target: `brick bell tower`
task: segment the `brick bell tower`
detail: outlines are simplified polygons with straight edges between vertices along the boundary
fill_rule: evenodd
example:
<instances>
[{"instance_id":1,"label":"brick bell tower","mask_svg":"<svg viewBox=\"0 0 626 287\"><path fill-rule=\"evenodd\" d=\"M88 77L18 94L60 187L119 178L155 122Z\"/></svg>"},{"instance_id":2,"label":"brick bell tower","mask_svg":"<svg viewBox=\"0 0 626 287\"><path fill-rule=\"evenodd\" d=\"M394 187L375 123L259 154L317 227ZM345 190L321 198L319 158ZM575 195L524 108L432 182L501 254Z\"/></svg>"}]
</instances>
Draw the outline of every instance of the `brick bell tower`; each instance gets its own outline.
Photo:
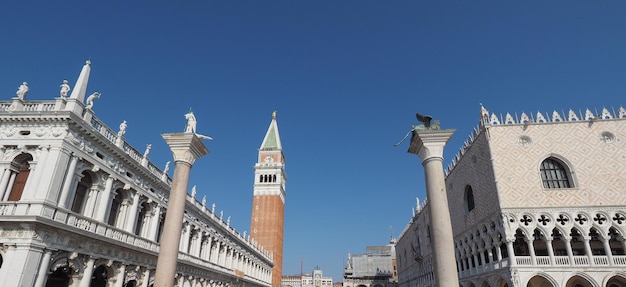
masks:
<instances>
[{"instance_id":1,"label":"brick bell tower","mask_svg":"<svg viewBox=\"0 0 626 287\"><path fill-rule=\"evenodd\" d=\"M272 120L259 150L257 163L255 164L254 195L253 199L250 237L265 249L272 253L274 265L272 272L272 286L275 287L281 285L282 277L282 265L284 225L285 184L287 179L285 172L285 161L276 120L276 112L272 112Z\"/></svg>"}]
</instances>

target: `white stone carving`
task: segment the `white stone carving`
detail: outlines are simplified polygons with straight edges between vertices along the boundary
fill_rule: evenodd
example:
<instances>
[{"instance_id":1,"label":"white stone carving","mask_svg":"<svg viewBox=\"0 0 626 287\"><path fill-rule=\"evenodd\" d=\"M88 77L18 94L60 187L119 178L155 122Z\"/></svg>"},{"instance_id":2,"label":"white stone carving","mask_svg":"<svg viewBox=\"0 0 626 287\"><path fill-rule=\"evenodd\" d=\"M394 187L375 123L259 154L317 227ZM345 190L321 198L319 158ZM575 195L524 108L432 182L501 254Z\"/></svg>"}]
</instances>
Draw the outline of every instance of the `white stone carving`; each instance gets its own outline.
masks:
<instances>
[{"instance_id":1,"label":"white stone carving","mask_svg":"<svg viewBox=\"0 0 626 287\"><path fill-rule=\"evenodd\" d=\"M70 90L70 87L67 80L63 80L62 84L60 86L60 97L64 99L68 97L67 96Z\"/></svg>"},{"instance_id":2,"label":"white stone carving","mask_svg":"<svg viewBox=\"0 0 626 287\"><path fill-rule=\"evenodd\" d=\"M27 82L23 82L18 88L16 95L19 100L24 100L26 95L29 91L28 84Z\"/></svg>"},{"instance_id":3,"label":"white stone carving","mask_svg":"<svg viewBox=\"0 0 626 287\"><path fill-rule=\"evenodd\" d=\"M87 98L86 103L86 109L93 109L94 101L99 98L100 98L101 94L98 92L94 92Z\"/></svg>"}]
</instances>

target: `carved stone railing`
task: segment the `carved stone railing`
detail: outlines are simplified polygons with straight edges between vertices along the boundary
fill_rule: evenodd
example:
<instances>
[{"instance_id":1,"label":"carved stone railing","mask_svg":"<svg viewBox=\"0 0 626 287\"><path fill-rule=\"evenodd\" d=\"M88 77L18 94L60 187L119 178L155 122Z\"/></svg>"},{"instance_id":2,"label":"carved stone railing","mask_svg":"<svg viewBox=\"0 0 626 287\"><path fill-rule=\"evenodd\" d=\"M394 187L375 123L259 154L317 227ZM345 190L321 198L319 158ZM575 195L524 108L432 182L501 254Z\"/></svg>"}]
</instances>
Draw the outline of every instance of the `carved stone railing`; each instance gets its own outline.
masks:
<instances>
[{"instance_id":1,"label":"carved stone railing","mask_svg":"<svg viewBox=\"0 0 626 287\"><path fill-rule=\"evenodd\" d=\"M554 264L550 264L550 256L536 256L534 266L530 256L516 256L516 262L518 267L537 266L591 266L590 264L589 257L585 256L573 256L573 264L571 264L568 256L555 256ZM603 255L592 256L594 266L604 266L602 267L612 266L621 268L626 267L626 255L613 255L612 257L613 265L607 256Z\"/></svg>"},{"instance_id":2,"label":"carved stone railing","mask_svg":"<svg viewBox=\"0 0 626 287\"><path fill-rule=\"evenodd\" d=\"M20 218L20 222L27 222L32 219L32 221L42 222L42 218L57 222L62 223L77 233L87 233L96 234L118 242L133 246L134 250L141 252L140 249L153 254L159 252L159 244L155 242L114 227L107 224L69 211L47 203L22 201L12 202L0 202L0 222L5 222L10 221L15 218ZM210 267L211 271L216 271L225 274L232 274L233 277L241 278L241 274L236 274L235 269L224 267L203 259L179 251L178 259L182 262L197 266L199 268L205 268ZM245 275L246 280L258 283L262 286L270 283L248 275Z\"/></svg>"},{"instance_id":3,"label":"carved stone railing","mask_svg":"<svg viewBox=\"0 0 626 287\"><path fill-rule=\"evenodd\" d=\"M573 264L570 263L570 258L567 256L554 256L554 264L552 264L549 256L535 256L534 264L531 256L515 256L515 262L518 268L531 267L535 268L540 267L563 267L567 268L576 267L591 267L589 257L585 256L573 256ZM494 270L508 267L510 258L504 258L503 260L490 263L484 267L480 265L476 267L459 272L459 278L465 278ZM612 255L613 265L607 256L593 256L594 266L599 266L604 268L609 267L613 267L623 269L626 267L626 255Z\"/></svg>"},{"instance_id":4,"label":"carved stone railing","mask_svg":"<svg viewBox=\"0 0 626 287\"><path fill-rule=\"evenodd\" d=\"M178 260L184 262L193 264L202 267L202 268L211 267L211 269L226 274L231 274L234 276L239 278L244 277L246 280L257 283L260 285L266 285L272 282L267 282L251 276L246 274L242 271L237 269L229 268L222 266L216 264L208 260L202 259L186 253L178 252Z\"/></svg>"},{"instance_id":5,"label":"carved stone railing","mask_svg":"<svg viewBox=\"0 0 626 287\"><path fill-rule=\"evenodd\" d=\"M78 229L82 232L86 232L100 235L121 242L145 249L146 251L159 252L159 245L155 242L135 235L119 229L102 222L70 212L67 210L50 204L38 202L16 201L18 202L0 202L0 221L10 221L11 218L19 217L21 221L28 221L28 217L32 217L34 221L43 218L62 223L70 227Z\"/></svg>"},{"instance_id":6,"label":"carved stone railing","mask_svg":"<svg viewBox=\"0 0 626 287\"><path fill-rule=\"evenodd\" d=\"M11 102L4 102L0 103L0 111L17 112L36 112L51 111L55 110L56 103L53 101L30 101L26 102L15 99Z\"/></svg>"},{"instance_id":7,"label":"carved stone railing","mask_svg":"<svg viewBox=\"0 0 626 287\"><path fill-rule=\"evenodd\" d=\"M50 111L54 110L55 106L55 102L48 101L42 102L34 102L30 101L25 103L24 102L23 111Z\"/></svg>"}]
</instances>

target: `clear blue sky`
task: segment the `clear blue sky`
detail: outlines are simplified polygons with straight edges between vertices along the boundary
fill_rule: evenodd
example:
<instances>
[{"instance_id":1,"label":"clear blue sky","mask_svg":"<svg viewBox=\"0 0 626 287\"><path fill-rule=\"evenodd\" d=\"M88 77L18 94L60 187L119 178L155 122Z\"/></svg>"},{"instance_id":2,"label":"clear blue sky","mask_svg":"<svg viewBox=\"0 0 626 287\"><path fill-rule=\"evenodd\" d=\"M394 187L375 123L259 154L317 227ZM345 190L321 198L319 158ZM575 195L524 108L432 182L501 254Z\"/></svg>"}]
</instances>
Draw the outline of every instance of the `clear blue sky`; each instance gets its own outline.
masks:
<instances>
[{"instance_id":1,"label":"clear blue sky","mask_svg":"<svg viewBox=\"0 0 626 287\"><path fill-rule=\"evenodd\" d=\"M363 253L367 245L387 245L391 231L396 238L408 222L416 197L425 198L423 172L419 158L406 153L407 143L397 149L393 147L416 122L415 112L430 114L444 127L457 130L446 150L445 166L478 123L480 102L493 113L532 113L626 106L626 1L369 1L13 1L0 3L0 99L9 101L23 80L30 84L29 100L57 98L60 84L64 78L73 86L85 60L92 59L92 71L87 93L102 92L94 107L97 116L115 130L123 119L128 122L127 140L141 152L149 142L153 147L149 158L160 167L173 157L159 134L184 130L184 114L192 107L198 119L198 132L215 138L206 144L212 153L195 162L189 186L197 185L199 199L205 194L241 233L249 229L254 163L273 110L278 111L278 123L287 162L287 187L284 262L284 274L300 274L300 261L306 273L319 264L325 274L340 282L347 252Z\"/></svg>"}]
</instances>

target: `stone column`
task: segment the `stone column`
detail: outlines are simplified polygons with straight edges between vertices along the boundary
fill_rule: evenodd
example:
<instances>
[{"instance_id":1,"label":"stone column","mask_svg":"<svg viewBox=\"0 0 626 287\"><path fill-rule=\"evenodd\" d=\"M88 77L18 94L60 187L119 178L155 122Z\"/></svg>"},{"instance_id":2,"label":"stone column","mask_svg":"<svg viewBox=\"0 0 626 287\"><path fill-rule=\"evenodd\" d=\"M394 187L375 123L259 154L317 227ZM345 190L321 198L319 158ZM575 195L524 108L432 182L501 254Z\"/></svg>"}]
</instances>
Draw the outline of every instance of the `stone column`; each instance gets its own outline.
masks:
<instances>
[{"instance_id":1,"label":"stone column","mask_svg":"<svg viewBox=\"0 0 626 287\"><path fill-rule=\"evenodd\" d=\"M161 216L161 208L156 202L154 208L153 206L154 213L151 220L152 220L150 229L150 233L147 238L152 240L154 241L158 241L158 232L159 224Z\"/></svg>"},{"instance_id":2,"label":"stone column","mask_svg":"<svg viewBox=\"0 0 626 287\"><path fill-rule=\"evenodd\" d=\"M554 252L552 244L553 240L554 239L550 238L546 240L547 249L548 251L548 255L550 259L550 263L553 267L556 264Z\"/></svg>"},{"instance_id":3,"label":"stone column","mask_svg":"<svg viewBox=\"0 0 626 287\"><path fill-rule=\"evenodd\" d=\"M203 233L201 230L197 230L195 235L195 239L194 244L195 244L194 248L193 255L198 257L199 258L201 257L201 253L202 241Z\"/></svg>"},{"instance_id":4,"label":"stone column","mask_svg":"<svg viewBox=\"0 0 626 287\"><path fill-rule=\"evenodd\" d=\"M523 240L525 240L527 247L529 251L529 254L531 258L531 265L535 266L537 262L536 261L536 256L534 248L533 239L530 239L526 238Z\"/></svg>"},{"instance_id":5,"label":"stone column","mask_svg":"<svg viewBox=\"0 0 626 287\"><path fill-rule=\"evenodd\" d=\"M124 287L122 286L126 283L124 282L126 275L126 266L125 264L120 262L120 265L117 271L116 272L117 275L115 281L115 287Z\"/></svg>"},{"instance_id":6,"label":"stone column","mask_svg":"<svg viewBox=\"0 0 626 287\"><path fill-rule=\"evenodd\" d=\"M484 255L485 249L479 249L480 260L482 264L482 272L485 272L487 270L488 262L486 261L486 257Z\"/></svg>"},{"instance_id":7,"label":"stone column","mask_svg":"<svg viewBox=\"0 0 626 287\"><path fill-rule=\"evenodd\" d=\"M507 252L509 256L510 262L510 266L516 266L517 264L516 257L513 246L514 239L506 239Z\"/></svg>"},{"instance_id":8,"label":"stone column","mask_svg":"<svg viewBox=\"0 0 626 287\"><path fill-rule=\"evenodd\" d=\"M148 287L150 276L150 270L148 269L146 269L143 273L141 284L141 287Z\"/></svg>"},{"instance_id":9,"label":"stone column","mask_svg":"<svg viewBox=\"0 0 626 287\"><path fill-rule=\"evenodd\" d=\"M6 191L4 195L3 201L7 201L11 193L12 189L17 173L18 172L12 171L11 171L10 175L9 180Z\"/></svg>"},{"instance_id":10,"label":"stone column","mask_svg":"<svg viewBox=\"0 0 626 287\"><path fill-rule=\"evenodd\" d=\"M486 251L488 252L488 256L487 260L489 260L489 265L487 269L488 270L493 270L494 268L494 259L493 248L490 248Z\"/></svg>"},{"instance_id":11,"label":"stone column","mask_svg":"<svg viewBox=\"0 0 626 287\"><path fill-rule=\"evenodd\" d=\"M98 199L100 195L100 190L99 192L98 186L92 186L89 190L87 195L87 199L85 205L85 207L82 212L84 216L89 217L95 217L94 213L96 208L96 204Z\"/></svg>"},{"instance_id":12,"label":"stone column","mask_svg":"<svg viewBox=\"0 0 626 287\"><path fill-rule=\"evenodd\" d=\"M2 173L2 177L0 181L0 199L4 200L4 196L7 192L7 189L9 180L11 173L11 171L9 167L8 167L4 169Z\"/></svg>"},{"instance_id":13,"label":"stone column","mask_svg":"<svg viewBox=\"0 0 626 287\"><path fill-rule=\"evenodd\" d=\"M70 164L66 172L66 178L64 183L62 189L59 200L59 207L64 208L66 208L67 204L67 199L71 188L73 184L75 175L76 169L77 164L80 159L80 158L74 155L73 155L71 159Z\"/></svg>"},{"instance_id":14,"label":"stone column","mask_svg":"<svg viewBox=\"0 0 626 287\"><path fill-rule=\"evenodd\" d=\"M138 208L140 197L140 193L137 191L133 190L129 192L135 191L133 195L132 193L132 199L133 201L131 206L129 212L126 217L126 226L123 228L128 232L134 234L135 228L137 221L138 212Z\"/></svg>"},{"instance_id":15,"label":"stone column","mask_svg":"<svg viewBox=\"0 0 626 287\"><path fill-rule=\"evenodd\" d=\"M607 238L601 237L602 242L604 247L605 253L607 256L609 263L610 267L614 265L613 258L610 246L609 239L610 238Z\"/></svg>"},{"instance_id":16,"label":"stone column","mask_svg":"<svg viewBox=\"0 0 626 287\"><path fill-rule=\"evenodd\" d=\"M50 147L45 147L39 146L38 148L40 152L36 163L31 163L30 168L31 172L27 181L24 187L24 191L22 195L22 200L33 199L46 198L47 192L46 188L50 185L51 179L54 173L53 169L46 166L46 162L48 155L50 152ZM47 184L39 184L44 175L48 178L42 181Z\"/></svg>"},{"instance_id":17,"label":"stone column","mask_svg":"<svg viewBox=\"0 0 626 287\"><path fill-rule=\"evenodd\" d=\"M107 222L105 219L107 213L110 209L110 205L112 197L112 192L111 194L113 183L115 178L110 175L106 176L105 188L103 193L101 193L99 202L97 205L97 209L95 219L102 222Z\"/></svg>"},{"instance_id":18,"label":"stone column","mask_svg":"<svg viewBox=\"0 0 626 287\"><path fill-rule=\"evenodd\" d=\"M183 252L184 253L189 253L189 245L191 230L191 223L189 222L183 222L183 227L179 244L179 251Z\"/></svg>"},{"instance_id":19,"label":"stone column","mask_svg":"<svg viewBox=\"0 0 626 287\"><path fill-rule=\"evenodd\" d=\"M40 264L38 273L37 274L37 278L34 286L37 287L43 287L47 279L48 275L48 270L52 251L50 250L46 250L45 249L43 258Z\"/></svg>"},{"instance_id":20,"label":"stone column","mask_svg":"<svg viewBox=\"0 0 626 287\"><path fill-rule=\"evenodd\" d=\"M194 133L181 133L177 134L163 134L162 136L169 146L173 154L175 163L175 167L164 225L164 229L163 234L174 235L174 236L163 236L160 245L160 249L155 277L154 287L169 287L173 286L176 273L176 269L180 236L177 236L181 232L184 213L189 177L191 168L195 160L209 153L208 149L204 145Z\"/></svg>"},{"instance_id":21,"label":"stone column","mask_svg":"<svg viewBox=\"0 0 626 287\"><path fill-rule=\"evenodd\" d=\"M567 237L564 237L565 244L566 248L566 252L569 260L570 265L573 266L575 265L572 248L571 243L571 238Z\"/></svg>"},{"instance_id":22,"label":"stone column","mask_svg":"<svg viewBox=\"0 0 626 287\"><path fill-rule=\"evenodd\" d=\"M588 259L590 265L593 266L595 265L594 259L593 257L592 250L590 246L590 241L591 237L589 236L583 236L584 247L586 255Z\"/></svg>"},{"instance_id":23,"label":"stone column","mask_svg":"<svg viewBox=\"0 0 626 287\"><path fill-rule=\"evenodd\" d=\"M437 287L458 287L459 283L455 260L453 236L443 170L443 151L446 144L454 132L454 130L414 130L408 152L418 155L422 160L422 164L424 168L426 188L429 205L431 235L433 248L434 270L435 279Z\"/></svg>"},{"instance_id":24,"label":"stone column","mask_svg":"<svg viewBox=\"0 0 626 287\"><path fill-rule=\"evenodd\" d=\"M93 271L94 271L94 267L95 259L91 257L90 257L87 262L85 267L83 273L80 283L80 287L89 287L91 283Z\"/></svg>"}]
</instances>

